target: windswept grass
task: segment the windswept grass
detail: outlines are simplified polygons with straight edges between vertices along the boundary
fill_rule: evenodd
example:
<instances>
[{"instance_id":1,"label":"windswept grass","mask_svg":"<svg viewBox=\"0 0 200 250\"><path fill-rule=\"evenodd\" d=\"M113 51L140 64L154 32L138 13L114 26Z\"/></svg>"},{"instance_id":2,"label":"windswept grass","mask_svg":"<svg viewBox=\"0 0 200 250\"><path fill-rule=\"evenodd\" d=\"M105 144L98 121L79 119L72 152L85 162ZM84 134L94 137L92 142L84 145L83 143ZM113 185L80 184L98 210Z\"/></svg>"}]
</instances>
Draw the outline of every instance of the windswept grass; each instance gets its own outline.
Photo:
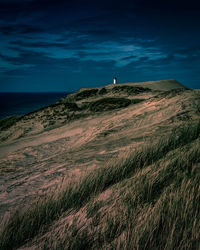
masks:
<instances>
[{"instance_id":1,"label":"windswept grass","mask_svg":"<svg viewBox=\"0 0 200 250\"><path fill-rule=\"evenodd\" d=\"M104 203L100 200L98 195L96 199L90 201L86 206L88 218L87 226L83 228L78 225L75 219L72 227L67 230L67 234L61 236L60 241L52 236L60 244L61 249L83 249L77 243L76 239L83 242L88 243L88 249L199 249L200 243L200 233L199 229L200 223L200 205L199 201L200 197L200 170L199 161L200 157L199 138L198 140L176 150L176 154L171 152L162 159L143 169L138 170L129 178L124 179L116 184L110 187L111 194ZM65 242L61 243L64 238Z\"/></svg>"},{"instance_id":2,"label":"windswept grass","mask_svg":"<svg viewBox=\"0 0 200 250\"><path fill-rule=\"evenodd\" d=\"M138 182L136 177L134 183L129 187L124 195L124 203L128 212L125 209L124 223L116 218L108 218L108 227L106 230L107 236L103 233L99 235L98 244L100 245L111 242L116 236L119 236L125 229L125 235L121 243L127 249L131 249L139 247L138 249L156 249L157 244L162 240L164 248L158 248L164 250L168 241L170 227L176 222L181 226L188 227L189 214L183 215L184 219L181 219L182 213L177 209L183 209L184 204L194 204L193 215L196 221L189 227L195 230L200 215L198 203L199 201L199 181L200 179L198 169L195 170L194 165L199 163L200 153L197 147L188 154L184 154L182 158L176 157L170 161L168 166L162 174L153 179L153 183L148 181L148 176L139 176ZM168 153L195 141L199 137L200 131L200 123L195 123L185 127L175 129L170 135L158 141L136 150L128 158L113 165L106 166L93 172L75 184L69 185L56 197L49 197L44 200L40 200L28 210L17 211L9 220L3 229L0 236L0 249L12 249L20 246L40 233L45 232L50 225L61 216L63 212L69 209L78 209L84 206L93 198L114 185L128 182L129 178L151 165L161 164L162 158L166 158ZM175 226L171 230L181 232L175 245L174 235L170 235L172 243L168 246L180 245L181 237L189 239L189 235L184 235L185 231ZM136 213L142 213L143 221L139 222L138 230L132 217L135 218L135 209L139 206ZM89 216L93 216L95 210L99 210L99 204L95 208L89 208ZM131 198L132 190L138 190L138 194ZM179 217L180 222L176 221L176 213ZM89 237L88 233L83 233L84 237ZM74 249L83 249L80 247L76 247L74 244ZM191 237L195 237L199 234L195 231L195 235ZM173 202L178 204L173 208ZM153 216L158 216L155 222ZM166 216L171 216L169 222ZM184 197L178 196L179 192ZM183 177L181 177L181 169L183 173ZM171 208L167 202L171 202ZM191 209L187 208L187 213ZM188 197L191 193L191 199ZM178 167L179 171L175 171ZM195 173L198 173L197 177Z\"/></svg>"},{"instance_id":3,"label":"windswept grass","mask_svg":"<svg viewBox=\"0 0 200 250\"><path fill-rule=\"evenodd\" d=\"M199 249L200 245L200 231L199 233L200 223L199 217L200 211L200 203L199 205L200 193L199 184L200 178L196 176L190 180L183 179L179 186L175 188L173 184L163 192L159 199L154 206L149 206L149 208L146 212L146 214L142 214L143 220L137 228L131 220L132 212L128 218L127 216L128 224L127 222L128 229L126 233L126 237L123 244L125 244L127 249L133 249L136 245L138 249ZM132 229L137 229L137 231Z\"/></svg>"},{"instance_id":4,"label":"windswept grass","mask_svg":"<svg viewBox=\"0 0 200 250\"><path fill-rule=\"evenodd\" d=\"M197 143L192 149L186 148L184 152L179 154L167 164L163 164L155 165L147 175L141 174L135 182L131 183L125 191L124 198L126 208L128 212L124 218L127 230L126 230L124 239L120 242L127 249L199 249L200 245L200 230L199 232L200 221L200 166L198 165L200 160L200 149ZM137 210L138 216L142 220L133 221L134 214ZM156 170L159 171L155 176Z\"/></svg>"}]
</instances>

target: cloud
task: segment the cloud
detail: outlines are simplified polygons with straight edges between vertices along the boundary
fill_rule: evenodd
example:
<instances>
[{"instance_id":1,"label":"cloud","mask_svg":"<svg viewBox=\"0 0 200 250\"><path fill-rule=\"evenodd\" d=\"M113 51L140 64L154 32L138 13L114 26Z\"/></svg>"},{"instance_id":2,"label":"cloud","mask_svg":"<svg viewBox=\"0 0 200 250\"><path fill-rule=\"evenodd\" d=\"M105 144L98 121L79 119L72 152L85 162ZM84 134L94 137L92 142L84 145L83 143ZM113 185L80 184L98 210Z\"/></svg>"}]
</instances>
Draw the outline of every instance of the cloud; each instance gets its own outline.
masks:
<instances>
[{"instance_id":1,"label":"cloud","mask_svg":"<svg viewBox=\"0 0 200 250\"><path fill-rule=\"evenodd\" d=\"M5 35L24 34L34 34L44 32L44 30L36 26L23 24L19 24L17 25L1 25L0 28L0 32Z\"/></svg>"},{"instance_id":2,"label":"cloud","mask_svg":"<svg viewBox=\"0 0 200 250\"><path fill-rule=\"evenodd\" d=\"M62 43L48 42L41 41L31 42L16 40L18 41L10 41L9 43L10 45L19 46L25 48L49 48L53 47L62 48L66 48L66 49L68 48L66 43Z\"/></svg>"},{"instance_id":3,"label":"cloud","mask_svg":"<svg viewBox=\"0 0 200 250\"><path fill-rule=\"evenodd\" d=\"M175 51L175 54L179 56L186 57L184 58L191 57L199 57L200 55L200 46L192 46L192 47L181 49Z\"/></svg>"},{"instance_id":4,"label":"cloud","mask_svg":"<svg viewBox=\"0 0 200 250\"><path fill-rule=\"evenodd\" d=\"M31 59L34 63L37 57L38 62L42 57L41 63L48 55L48 58L59 59L75 58L85 62L90 60L92 61L99 62L108 61L112 60L117 67L123 67L128 64L134 61L138 61L142 58L148 58L148 60L154 60L166 57L166 56L159 48L155 47L147 47L143 45L135 45L130 43L126 43L114 41L100 41L89 39L82 38L79 40L71 37L71 41L63 42L55 42L55 40L43 41L35 41L31 42L18 40L9 42L10 46L8 48L20 54L18 57L11 57L10 63L24 63L29 64ZM56 60L54 62L56 65ZM74 36L78 36L77 34Z\"/></svg>"},{"instance_id":5,"label":"cloud","mask_svg":"<svg viewBox=\"0 0 200 250\"><path fill-rule=\"evenodd\" d=\"M125 57L124 57L120 60L125 60L134 59L138 57L134 55L133 55Z\"/></svg>"},{"instance_id":6,"label":"cloud","mask_svg":"<svg viewBox=\"0 0 200 250\"><path fill-rule=\"evenodd\" d=\"M42 53L30 51L21 51L18 56L14 57L10 56L7 56L3 54L0 54L0 58L9 63L15 65L24 65L22 66L29 65L37 65L42 64L49 63L50 58L47 53Z\"/></svg>"},{"instance_id":7,"label":"cloud","mask_svg":"<svg viewBox=\"0 0 200 250\"><path fill-rule=\"evenodd\" d=\"M102 79L101 75L107 75L117 73L124 75L136 75L138 70L140 77L142 72L149 76L156 72L167 70L167 72L189 68L199 66L200 49L198 45L200 37L198 32L199 16L195 14L198 9L192 5L193 0L187 7L184 0L181 5L171 0L167 3L156 0L136 0L132 1L106 0L98 1L84 0L69 1L47 0L0 0L0 43L2 50L0 57L1 63L1 72L12 72L13 77L18 74L31 75L34 79L38 73L45 76L49 74L64 75L76 79L81 74L89 78L90 74L95 75Z\"/></svg>"}]
</instances>

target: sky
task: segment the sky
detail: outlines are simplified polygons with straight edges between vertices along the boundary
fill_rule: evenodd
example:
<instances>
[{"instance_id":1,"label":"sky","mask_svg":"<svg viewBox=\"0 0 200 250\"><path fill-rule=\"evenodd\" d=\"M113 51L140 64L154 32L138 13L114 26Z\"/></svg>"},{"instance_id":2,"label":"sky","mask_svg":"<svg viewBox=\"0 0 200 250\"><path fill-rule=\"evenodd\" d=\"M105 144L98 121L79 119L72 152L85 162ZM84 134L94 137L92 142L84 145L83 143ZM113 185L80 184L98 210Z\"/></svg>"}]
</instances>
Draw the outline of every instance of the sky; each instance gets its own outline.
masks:
<instances>
[{"instance_id":1,"label":"sky","mask_svg":"<svg viewBox=\"0 0 200 250\"><path fill-rule=\"evenodd\" d=\"M77 90L81 88L103 86L112 82L115 75L119 82L138 82L167 79L175 79L190 88L200 88L200 9L196 0L185 1L167 0L125 0L121 1L115 0L28 0L0 0L0 92L65 92Z\"/></svg>"}]
</instances>

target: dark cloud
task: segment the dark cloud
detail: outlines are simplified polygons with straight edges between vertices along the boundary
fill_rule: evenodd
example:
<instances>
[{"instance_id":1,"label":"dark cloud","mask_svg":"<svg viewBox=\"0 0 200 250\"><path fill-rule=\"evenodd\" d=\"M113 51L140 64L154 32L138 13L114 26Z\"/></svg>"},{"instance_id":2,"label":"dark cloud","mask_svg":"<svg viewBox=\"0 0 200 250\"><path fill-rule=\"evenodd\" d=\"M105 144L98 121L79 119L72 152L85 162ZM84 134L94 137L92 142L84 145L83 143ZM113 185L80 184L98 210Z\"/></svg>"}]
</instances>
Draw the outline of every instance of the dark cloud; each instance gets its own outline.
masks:
<instances>
[{"instance_id":1,"label":"dark cloud","mask_svg":"<svg viewBox=\"0 0 200 250\"><path fill-rule=\"evenodd\" d=\"M123 57L122 60L126 60L133 59L137 58L137 56L131 55L133 56Z\"/></svg>"},{"instance_id":2,"label":"dark cloud","mask_svg":"<svg viewBox=\"0 0 200 250\"><path fill-rule=\"evenodd\" d=\"M53 79L63 82L63 87L66 78L73 84L82 86L86 84L91 84L97 81L105 82L113 75L118 75L122 81L131 80L150 80L154 78L173 78L177 74L180 79L189 79L189 73L195 83L199 77L197 66L200 62L200 40L199 25L200 21L199 8L196 1L181 1L135 0L131 1L127 0L104 0L100 1L82 0L0 0L0 43L2 50L0 57L1 63L0 74L6 73L7 79L11 77L17 81L15 77L20 76L20 84L27 82L31 77L32 82L36 81L48 86L48 81L53 85ZM44 76L46 81L42 80Z\"/></svg>"},{"instance_id":3,"label":"dark cloud","mask_svg":"<svg viewBox=\"0 0 200 250\"><path fill-rule=\"evenodd\" d=\"M193 57L200 56L200 46L195 46L188 48L180 49L175 52L176 54L188 57L192 57L193 55Z\"/></svg>"},{"instance_id":4,"label":"dark cloud","mask_svg":"<svg viewBox=\"0 0 200 250\"><path fill-rule=\"evenodd\" d=\"M24 47L22 48L47 48L56 47L67 48L67 44L65 43L44 42L40 41L42 42L27 42L18 40L16 41L12 41L8 43L11 45Z\"/></svg>"},{"instance_id":5,"label":"dark cloud","mask_svg":"<svg viewBox=\"0 0 200 250\"><path fill-rule=\"evenodd\" d=\"M61 43L55 42L43 42L45 41L37 42L29 42L17 40L18 41L10 41L9 44L10 45L9 48L15 50L17 50L21 48L30 48L39 49L37 48L44 49L48 49L55 48L69 50L75 50L80 49L78 50L84 49L86 48L84 44L83 45L80 41L70 42ZM16 47L17 46L19 47Z\"/></svg>"},{"instance_id":6,"label":"dark cloud","mask_svg":"<svg viewBox=\"0 0 200 250\"><path fill-rule=\"evenodd\" d=\"M0 26L0 32L6 35L23 34L32 34L44 32L44 30L36 26L29 25L23 24L20 24L16 25L4 25Z\"/></svg>"},{"instance_id":7,"label":"dark cloud","mask_svg":"<svg viewBox=\"0 0 200 250\"><path fill-rule=\"evenodd\" d=\"M0 33L2 33L6 35L7 35L15 33L16 30L15 29L13 26L0 26Z\"/></svg>"},{"instance_id":8,"label":"dark cloud","mask_svg":"<svg viewBox=\"0 0 200 250\"><path fill-rule=\"evenodd\" d=\"M14 65L37 65L42 64L49 63L50 59L50 58L47 53L42 53L30 51L22 51L24 52L20 52L18 56L13 57L11 56L7 56L3 54L0 54L0 58L1 58L5 61L10 63ZM54 61L55 63L55 60Z\"/></svg>"}]
</instances>

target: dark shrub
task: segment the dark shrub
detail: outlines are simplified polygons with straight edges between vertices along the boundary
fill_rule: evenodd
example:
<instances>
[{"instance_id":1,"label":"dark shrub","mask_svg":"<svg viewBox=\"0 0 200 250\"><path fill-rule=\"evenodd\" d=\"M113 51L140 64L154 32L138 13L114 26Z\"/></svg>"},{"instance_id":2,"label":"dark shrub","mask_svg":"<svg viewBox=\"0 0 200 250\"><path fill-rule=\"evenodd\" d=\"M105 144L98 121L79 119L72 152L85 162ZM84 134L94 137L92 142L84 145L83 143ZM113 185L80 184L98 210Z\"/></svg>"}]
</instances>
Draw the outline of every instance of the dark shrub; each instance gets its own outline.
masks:
<instances>
[{"instance_id":1,"label":"dark shrub","mask_svg":"<svg viewBox=\"0 0 200 250\"><path fill-rule=\"evenodd\" d=\"M98 89L91 89L87 90L84 90L76 94L75 100L76 99L77 100L81 100L82 99L91 97L96 95L98 91Z\"/></svg>"},{"instance_id":2,"label":"dark shrub","mask_svg":"<svg viewBox=\"0 0 200 250\"><path fill-rule=\"evenodd\" d=\"M103 95L107 93L107 92L106 88L101 88L103 89L100 89L98 93L100 94L98 95Z\"/></svg>"},{"instance_id":3,"label":"dark shrub","mask_svg":"<svg viewBox=\"0 0 200 250\"><path fill-rule=\"evenodd\" d=\"M136 104L141 102L145 100L146 99L132 99L131 102L132 104Z\"/></svg>"},{"instance_id":4,"label":"dark shrub","mask_svg":"<svg viewBox=\"0 0 200 250\"><path fill-rule=\"evenodd\" d=\"M126 107L131 104L131 101L129 99L121 98L104 98L102 99L101 99L91 103L89 106L89 108L90 110L95 112L111 110L115 109L120 108Z\"/></svg>"},{"instance_id":5,"label":"dark shrub","mask_svg":"<svg viewBox=\"0 0 200 250\"><path fill-rule=\"evenodd\" d=\"M65 107L66 108L74 111L79 110L79 109L76 103L66 102L64 103Z\"/></svg>"},{"instance_id":6,"label":"dark shrub","mask_svg":"<svg viewBox=\"0 0 200 250\"><path fill-rule=\"evenodd\" d=\"M112 91L113 93L117 93L122 92L130 95L134 94L138 94L143 92L147 92L152 91L148 88L141 87L137 87L126 85L122 86L117 86L113 87Z\"/></svg>"}]
</instances>

